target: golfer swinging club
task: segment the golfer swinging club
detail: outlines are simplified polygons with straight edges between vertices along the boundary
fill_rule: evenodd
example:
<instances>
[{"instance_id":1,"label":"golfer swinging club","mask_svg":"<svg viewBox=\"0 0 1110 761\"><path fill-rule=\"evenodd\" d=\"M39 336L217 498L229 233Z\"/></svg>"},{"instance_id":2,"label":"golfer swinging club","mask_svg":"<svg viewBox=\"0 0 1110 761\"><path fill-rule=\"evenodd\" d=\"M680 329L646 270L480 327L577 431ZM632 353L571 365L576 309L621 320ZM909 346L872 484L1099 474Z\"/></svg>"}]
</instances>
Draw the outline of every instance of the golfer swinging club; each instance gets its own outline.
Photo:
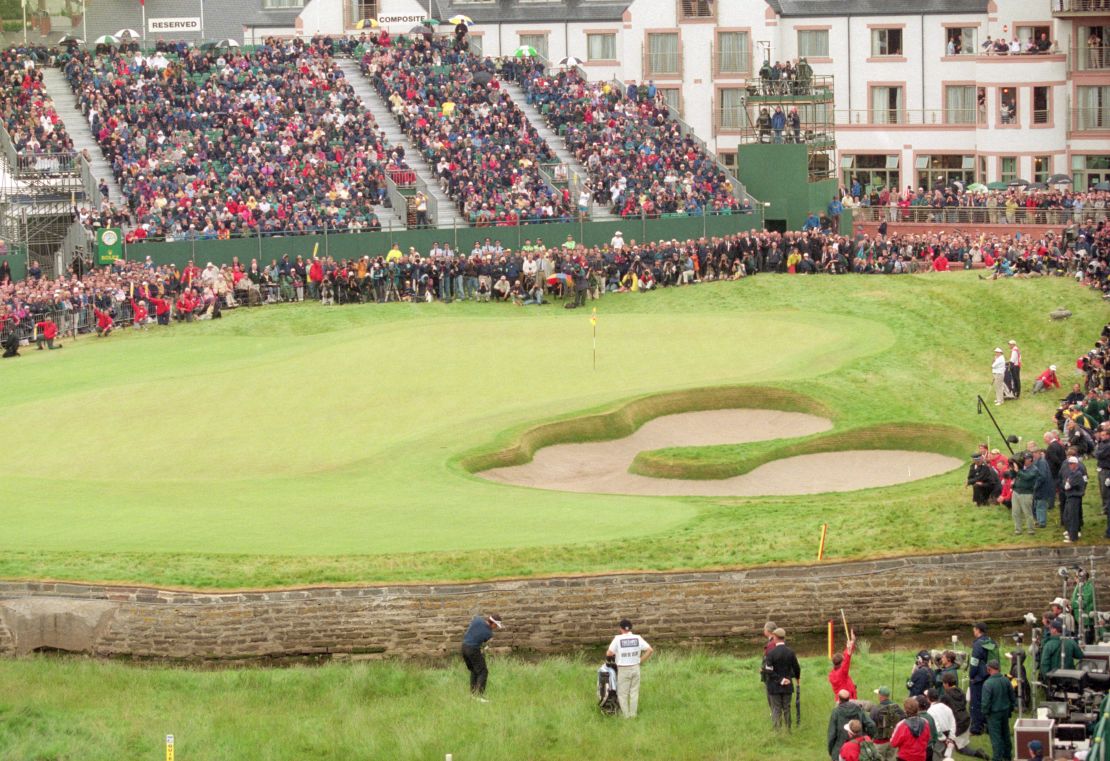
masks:
<instances>
[{"instance_id":1,"label":"golfer swinging club","mask_svg":"<svg viewBox=\"0 0 1110 761\"><path fill-rule=\"evenodd\" d=\"M489 702L484 696L488 675L488 670L482 648L492 637L494 628L501 629L502 625L501 617L496 614L489 614L484 616L480 615L475 616L470 623L462 641L461 654L470 674L470 688L472 695L480 702L485 703Z\"/></svg>"}]
</instances>

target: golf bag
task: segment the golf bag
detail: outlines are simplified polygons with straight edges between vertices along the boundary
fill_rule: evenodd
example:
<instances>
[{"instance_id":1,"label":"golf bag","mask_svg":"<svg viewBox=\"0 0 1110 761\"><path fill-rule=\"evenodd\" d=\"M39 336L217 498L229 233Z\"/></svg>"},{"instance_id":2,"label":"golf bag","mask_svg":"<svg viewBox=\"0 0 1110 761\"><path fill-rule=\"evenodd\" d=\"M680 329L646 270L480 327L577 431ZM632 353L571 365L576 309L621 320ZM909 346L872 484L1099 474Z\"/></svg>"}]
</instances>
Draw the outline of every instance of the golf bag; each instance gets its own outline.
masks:
<instances>
[{"instance_id":1,"label":"golf bag","mask_svg":"<svg viewBox=\"0 0 1110 761\"><path fill-rule=\"evenodd\" d=\"M603 714L611 716L616 715L620 710L617 694L617 667L612 662L608 661L597 670L597 692L598 708Z\"/></svg>"}]
</instances>

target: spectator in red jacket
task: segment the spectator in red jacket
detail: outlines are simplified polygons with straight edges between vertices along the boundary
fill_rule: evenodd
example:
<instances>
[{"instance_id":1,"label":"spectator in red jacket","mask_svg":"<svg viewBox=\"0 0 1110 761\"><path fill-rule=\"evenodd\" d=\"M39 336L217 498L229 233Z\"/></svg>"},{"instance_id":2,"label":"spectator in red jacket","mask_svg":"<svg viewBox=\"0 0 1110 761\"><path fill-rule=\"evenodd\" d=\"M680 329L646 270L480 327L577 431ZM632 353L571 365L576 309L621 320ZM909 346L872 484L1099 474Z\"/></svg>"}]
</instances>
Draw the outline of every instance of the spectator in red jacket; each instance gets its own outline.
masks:
<instances>
[{"instance_id":1,"label":"spectator in red jacket","mask_svg":"<svg viewBox=\"0 0 1110 761\"><path fill-rule=\"evenodd\" d=\"M1048 369L1038 376L1033 385L1032 393L1038 393L1050 389L1059 389L1061 386L1058 378L1056 374L1057 369L1055 365L1050 365Z\"/></svg>"},{"instance_id":2,"label":"spectator in red jacket","mask_svg":"<svg viewBox=\"0 0 1110 761\"><path fill-rule=\"evenodd\" d=\"M944 253L939 253L933 260L932 264L934 271L941 272L945 272L949 271L949 263L947 258Z\"/></svg>"},{"instance_id":3,"label":"spectator in red jacket","mask_svg":"<svg viewBox=\"0 0 1110 761\"><path fill-rule=\"evenodd\" d=\"M147 319L148 312L142 301L137 302L132 298L130 302L132 308L133 322L134 329L145 329L145 323Z\"/></svg>"},{"instance_id":4,"label":"spectator in red jacket","mask_svg":"<svg viewBox=\"0 0 1110 761\"><path fill-rule=\"evenodd\" d=\"M94 307L94 312L97 322L97 335L101 337L107 337L110 333L114 326L114 320L108 312L103 311L98 308Z\"/></svg>"},{"instance_id":5,"label":"spectator in red jacket","mask_svg":"<svg viewBox=\"0 0 1110 761\"><path fill-rule=\"evenodd\" d=\"M860 720L854 719L848 722L848 728L850 736L849 740L842 745L840 750L839 757L842 761L860 761L860 744L866 742L870 743L873 740L864 732Z\"/></svg>"},{"instance_id":6,"label":"spectator in red jacket","mask_svg":"<svg viewBox=\"0 0 1110 761\"><path fill-rule=\"evenodd\" d=\"M57 325L51 320L46 320L35 323L35 328L37 337L36 341L38 350L42 350L45 343L49 350L59 349L64 348L60 344L55 347L54 342L57 335Z\"/></svg>"},{"instance_id":7,"label":"spectator in red jacket","mask_svg":"<svg viewBox=\"0 0 1110 761\"><path fill-rule=\"evenodd\" d=\"M151 297L150 302L155 309L156 318L159 325L168 325L171 306L170 301L166 299Z\"/></svg>"},{"instance_id":8,"label":"spectator in red jacket","mask_svg":"<svg viewBox=\"0 0 1110 761\"><path fill-rule=\"evenodd\" d=\"M829 681L835 697L842 689L847 691L851 700L857 700L857 688L850 675L851 658L854 651L855 644L854 631L842 653L833 654L832 663L833 667L828 676Z\"/></svg>"},{"instance_id":9,"label":"spectator in red jacket","mask_svg":"<svg viewBox=\"0 0 1110 761\"><path fill-rule=\"evenodd\" d=\"M902 705L907 717L896 725L895 729L890 741L890 746L896 748L898 761L925 761L929 760L930 730L927 721L919 716L919 704L915 698L907 698Z\"/></svg>"},{"instance_id":10,"label":"spectator in red jacket","mask_svg":"<svg viewBox=\"0 0 1110 761\"><path fill-rule=\"evenodd\" d=\"M319 298L320 292L320 285L324 278L324 274L322 265L318 258L314 257L308 271L309 287L309 298L314 299Z\"/></svg>"}]
</instances>

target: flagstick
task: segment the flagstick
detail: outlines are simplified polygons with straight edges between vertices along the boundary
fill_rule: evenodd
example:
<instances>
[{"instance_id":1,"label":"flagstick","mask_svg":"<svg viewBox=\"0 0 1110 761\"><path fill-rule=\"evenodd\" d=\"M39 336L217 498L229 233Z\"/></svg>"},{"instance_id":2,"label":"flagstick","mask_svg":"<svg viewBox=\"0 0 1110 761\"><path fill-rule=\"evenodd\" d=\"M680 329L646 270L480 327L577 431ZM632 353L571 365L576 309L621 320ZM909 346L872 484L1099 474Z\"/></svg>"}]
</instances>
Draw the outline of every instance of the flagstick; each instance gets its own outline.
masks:
<instances>
[{"instance_id":1,"label":"flagstick","mask_svg":"<svg viewBox=\"0 0 1110 761\"><path fill-rule=\"evenodd\" d=\"M22 9L23 27L23 41L25 45L28 41L27 32L27 20L26 16L27 4L28 0L24 0L21 4Z\"/></svg>"},{"instance_id":2,"label":"flagstick","mask_svg":"<svg viewBox=\"0 0 1110 761\"><path fill-rule=\"evenodd\" d=\"M593 364L593 370L597 371L596 370L596 323L592 329L593 335L592 348Z\"/></svg>"}]
</instances>

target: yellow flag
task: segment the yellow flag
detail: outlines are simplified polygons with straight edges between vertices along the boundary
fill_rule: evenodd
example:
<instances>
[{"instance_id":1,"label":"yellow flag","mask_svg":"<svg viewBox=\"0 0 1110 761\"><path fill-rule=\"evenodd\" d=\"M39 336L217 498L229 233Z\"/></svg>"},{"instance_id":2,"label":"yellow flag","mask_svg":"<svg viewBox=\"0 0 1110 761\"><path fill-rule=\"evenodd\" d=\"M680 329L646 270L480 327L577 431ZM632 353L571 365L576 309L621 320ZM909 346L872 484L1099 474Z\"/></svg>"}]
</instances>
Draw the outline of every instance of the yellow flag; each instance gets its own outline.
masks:
<instances>
[{"instance_id":1,"label":"yellow flag","mask_svg":"<svg viewBox=\"0 0 1110 761\"><path fill-rule=\"evenodd\" d=\"M593 308L590 320L592 326L596 327L598 321L597 308Z\"/></svg>"}]
</instances>

